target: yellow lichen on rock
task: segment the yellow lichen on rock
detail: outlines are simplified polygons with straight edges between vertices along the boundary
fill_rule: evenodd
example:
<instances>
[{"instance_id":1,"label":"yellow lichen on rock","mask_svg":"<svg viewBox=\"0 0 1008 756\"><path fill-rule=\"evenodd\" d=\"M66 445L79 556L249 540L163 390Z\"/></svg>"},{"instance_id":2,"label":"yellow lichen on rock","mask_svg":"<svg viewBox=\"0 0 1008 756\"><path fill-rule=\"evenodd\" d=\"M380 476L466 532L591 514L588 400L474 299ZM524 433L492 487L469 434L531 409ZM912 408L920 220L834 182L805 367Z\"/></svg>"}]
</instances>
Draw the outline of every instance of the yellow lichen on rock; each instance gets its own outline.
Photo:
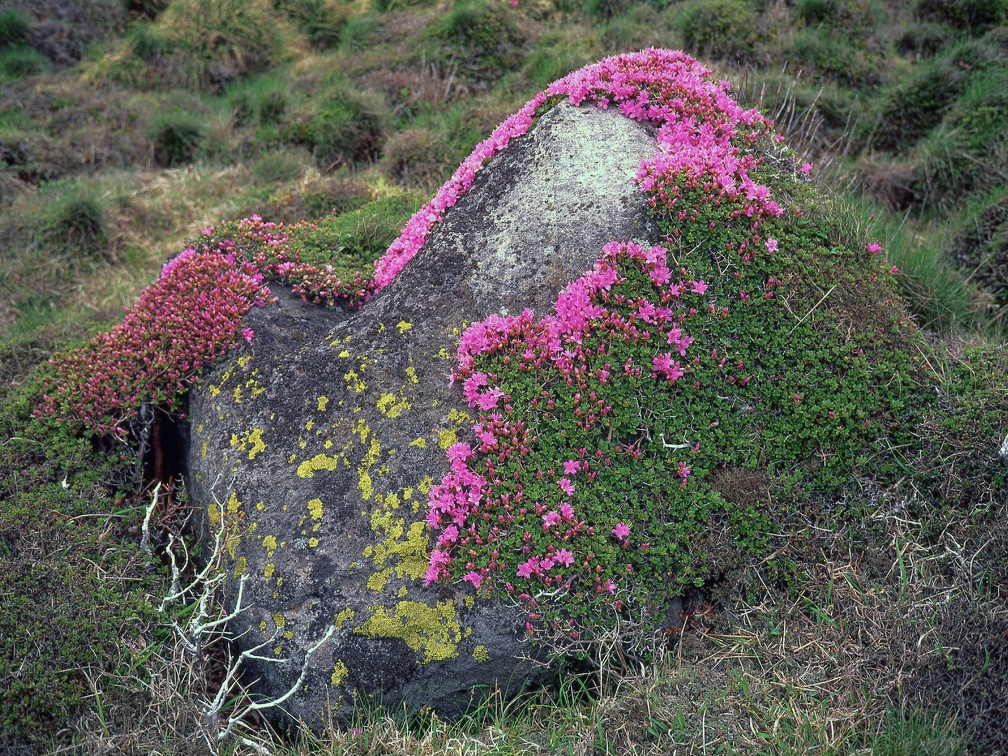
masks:
<instances>
[{"instance_id":1,"label":"yellow lichen on rock","mask_svg":"<svg viewBox=\"0 0 1008 756\"><path fill-rule=\"evenodd\" d=\"M232 434L230 441L230 446L236 449L237 452L242 453L248 450L248 457L250 461L258 454L266 449L266 445L262 438L262 429L256 428L241 438L236 434Z\"/></svg>"},{"instance_id":2,"label":"yellow lichen on rock","mask_svg":"<svg viewBox=\"0 0 1008 756\"><path fill-rule=\"evenodd\" d=\"M323 515L323 505L321 500L317 498L308 501L307 505L310 514L313 520L318 521L322 519Z\"/></svg>"},{"instance_id":3,"label":"yellow lichen on rock","mask_svg":"<svg viewBox=\"0 0 1008 756\"><path fill-rule=\"evenodd\" d=\"M489 652L485 645L480 644L475 647L472 654L475 661L482 663L489 660Z\"/></svg>"},{"instance_id":4,"label":"yellow lichen on rock","mask_svg":"<svg viewBox=\"0 0 1008 756\"><path fill-rule=\"evenodd\" d=\"M346 381L348 389L353 390L355 393L360 394L366 390L366 384L355 370L351 370L344 374L344 380Z\"/></svg>"},{"instance_id":5,"label":"yellow lichen on rock","mask_svg":"<svg viewBox=\"0 0 1008 756\"><path fill-rule=\"evenodd\" d=\"M366 586L370 589L380 593L384 590L387 583L392 574L393 570L389 568L373 573L369 578Z\"/></svg>"},{"instance_id":6,"label":"yellow lichen on rock","mask_svg":"<svg viewBox=\"0 0 1008 756\"><path fill-rule=\"evenodd\" d=\"M275 535L268 535L263 538L262 543L263 547L267 550L267 557L271 559L277 547L277 541Z\"/></svg>"},{"instance_id":7,"label":"yellow lichen on rock","mask_svg":"<svg viewBox=\"0 0 1008 756\"><path fill-rule=\"evenodd\" d=\"M403 640L412 651L423 651L422 660L424 664L458 657L458 644L461 639L462 631L456 617L456 609L451 601L438 601L434 607L415 601L401 601L396 604L394 614L381 606L370 606L372 614L364 623L354 629L354 633L374 638L397 638Z\"/></svg>"},{"instance_id":8,"label":"yellow lichen on rock","mask_svg":"<svg viewBox=\"0 0 1008 756\"><path fill-rule=\"evenodd\" d=\"M297 475L302 478L309 478L313 477L315 471L323 470L332 471L336 470L340 459L340 455L330 456L323 453L319 453L309 460L301 463L297 469Z\"/></svg>"},{"instance_id":9,"label":"yellow lichen on rock","mask_svg":"<svg viewBox=\"0 0 1008 756\"><path fill-rule=\"evenodd\" d=\"M248 442L251 446L248 453L249 460L252 460L258 454L266 449L266 445L262 440L262 429L256 428L248 435Z\"/></svg>"},{"instance_id":10,"label":"yellow lichen on rock","mask_svg":"<svg viewBox=\"0 0 1008 756\"><path fill-rule=\"evenodd\" d=\"M324 395L322 395L317 398L317 410L321 412L325 412L329 399Z\"/></svg>"},{"instance_id":11,"label":"yellow lichen on rock","mask_svg":"<svg viewBox=\"0 0 1008 756\"><path fill-rule=\"evenodd\" d=\"M400 417L402 413L410 409L411 405L402 394L398 399L393 393L383 393L377 402L377 407L387 418L394 419Z\"/></svg>"},{"instance_id":12,"label":"yellow lichen on rock","mask_svg":"<svg viewBox=\"0 0 1008 756\"><path fill-rule=\"evenodd\" d=\"M402 319L397 325L400 334L405 334L406 331L412 328L412 324Z\"/></svg>"},{"instance_id":13,"label":"yellow lichen on rock","mask_svg":"<svg viewBox=\"0 0 1008 756\"><path fill-rule=\"evenodd\" d=\"M352 608L346 607L335 615L334 620L337 631L341 630L344 624L352 620L355 614Z\"/></svg>"},{"instance_id":14,"label":"yellow lichen on rock","mask_svg":"<svg viewBox=\"0 0 1008 756\"><path fill-rule=\"evenodd\" d=\"M339 685L346 677L349 672L349 670L345 663L340 660L337 660L334 666L334 670L330 679L331 684L335 686Z\"/></svg>"}]
</instances>

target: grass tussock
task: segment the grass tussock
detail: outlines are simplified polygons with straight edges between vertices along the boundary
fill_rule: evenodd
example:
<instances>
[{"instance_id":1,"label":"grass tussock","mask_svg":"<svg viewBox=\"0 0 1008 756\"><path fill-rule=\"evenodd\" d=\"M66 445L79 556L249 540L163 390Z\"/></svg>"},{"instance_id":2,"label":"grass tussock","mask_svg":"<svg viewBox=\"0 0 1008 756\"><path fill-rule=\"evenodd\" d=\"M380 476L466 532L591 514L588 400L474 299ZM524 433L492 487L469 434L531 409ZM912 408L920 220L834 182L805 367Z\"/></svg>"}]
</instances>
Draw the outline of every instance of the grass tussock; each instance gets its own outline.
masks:
<instances>
[{"instance_id":1,"label":"grass tussock","mask_svg":"<svg viewBox=\"0 0 1008 756\"><path fill-rule=\"evenodd\" d=\"M133 85L154 85L210 91L218 90L230 82L275 64L290 54L292 41L289 30L284 23L275 17L269 0L227 0L211 2L207 0L174 0L157 19L134 27L120 49L98 63L96 73Z\"/></svg>"}]
</instances>

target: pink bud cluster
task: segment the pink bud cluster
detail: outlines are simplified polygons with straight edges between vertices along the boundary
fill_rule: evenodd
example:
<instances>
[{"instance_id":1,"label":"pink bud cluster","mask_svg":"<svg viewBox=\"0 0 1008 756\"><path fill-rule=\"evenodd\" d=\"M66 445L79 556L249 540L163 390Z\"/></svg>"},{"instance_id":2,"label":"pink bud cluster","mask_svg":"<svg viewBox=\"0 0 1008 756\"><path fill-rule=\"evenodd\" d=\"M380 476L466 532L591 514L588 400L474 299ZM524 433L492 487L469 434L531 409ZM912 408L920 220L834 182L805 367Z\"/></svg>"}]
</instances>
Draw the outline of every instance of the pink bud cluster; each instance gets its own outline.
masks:
<instances>
[{"instance_id":1,"label":"pink bud cluster","mask_svg":"<svg viewBox=\"0 0 1008 756\"><path fill-rule=\"evenodd\" d=\"M255 264L240 262L225 244L201 250L189 247L165 265L157 282L146 288L120 325L97 336L83 347L59 355L51 360L48 386L35 412L37 416L61 422L81 422L97 434L124 433L122 426L142 402L152 402L171 407L201 366L221 355L235 342L243 315L254 305L262 306L271 294ZM254 334L245 328L241 336L249 341Z\"/></svg>"},{"instance_id":2,"label":"pink bud cluster","mask_svg":"<svg viewBox=\"0 0 1008 756\"><path fill-rule=\"evenodd\" d=\"M571 73L550 85L494 130L490 137L479 144L433 198L413 216L398 239L375 264L375 288L385 288L421 247L431 230L470 187L485 163L516 137L526 134L533 124L536 111L551 98L565 98L576 106L587 100L606 110L612 104L628 117L658 127L661 152L652 160L641 163L642 176L661 177L681 170L675 160L683 160L696 171L723 155L731 162L714 166L726 179L726 186L740 185L738 189L765 201L764 188L748 179L749 162L738 156L738 149L729 143L741 126L754 133L771 128L769 123L758 111L742 109L728 94L728 82L713 83L710 71L688 55L677 51L651 49L640 52L611 57ZM696 157L672 157L682 145L694 140Z\"/></svg>"},{"instance_id":3,"label":"pink bud cluster","mask_svg":"<svg viewBox=\"0 0 1008 756\"><path fill-rule=\"evenodd\" d=\"M263 279L272 279L291 285L293 291L314 304L360 307L374 294L375 286L358 271L352 281L343 281L330 266L319 266L302 261L290 245L289 228L296 228L268 222L255 215L237 222L204 229L202 243L192 245L165 265L159 279L145 290L122 324L92 340L87 346L54 358L49 383L35 413L62 422L80 423L99 435L124 431L123 426L143 401L155 402L170 408L191 382L199 368L222 355L238 336L249 343L255 334L248 327L239 331L241 318L252 305L262 305L271 294Z\"/></svg>"},{"instance_id":4,"label":"pink bud cluster","mask_svg":"<svg viewBox=\"0 0 1008 756\"><path fill-rule=\"evenodd\" d=\"M234 224L228 224L221 230L224 237L220 242L229 244L242 258L253 262L266 277L291 286L293 292L309 302L325 306L344 305L357 309L372 297L376 289L374 282L364 278L361 271L356 271L353 280L343 281L330 265L319 266L302 260L296 250L291 249L288 229L315 228L311 223L302 222L292 227L262 220L259 215L253 215Z\"/></svg>"}]
</instances>

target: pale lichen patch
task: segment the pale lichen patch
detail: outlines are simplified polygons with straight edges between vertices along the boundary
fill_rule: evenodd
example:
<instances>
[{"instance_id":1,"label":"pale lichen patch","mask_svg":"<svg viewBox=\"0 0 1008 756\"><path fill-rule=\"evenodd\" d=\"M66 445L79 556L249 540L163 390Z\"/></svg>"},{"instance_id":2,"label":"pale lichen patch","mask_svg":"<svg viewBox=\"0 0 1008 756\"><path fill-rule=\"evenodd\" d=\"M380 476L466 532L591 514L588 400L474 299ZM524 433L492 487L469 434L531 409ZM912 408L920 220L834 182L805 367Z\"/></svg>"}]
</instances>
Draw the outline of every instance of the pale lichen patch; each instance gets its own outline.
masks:
<instances>
[{"instance_id":1,"label":"pale lichen patch","mask_svg":"<svg viewBox=\"0 0 1008 756\"><path fill-rule=\"evenodd\" d=\"M457 619L454 604L449 601L439 602L433 607L414 601L401 601L396 604L394 613L381 606L370 606L372 614L364 623L354 629L354 633L375 638L397 638L403 640L412 651L422 651L422 663L445 660L458 657L458 644L461 639L462 631Z\"/></svg>"}]
</instances>

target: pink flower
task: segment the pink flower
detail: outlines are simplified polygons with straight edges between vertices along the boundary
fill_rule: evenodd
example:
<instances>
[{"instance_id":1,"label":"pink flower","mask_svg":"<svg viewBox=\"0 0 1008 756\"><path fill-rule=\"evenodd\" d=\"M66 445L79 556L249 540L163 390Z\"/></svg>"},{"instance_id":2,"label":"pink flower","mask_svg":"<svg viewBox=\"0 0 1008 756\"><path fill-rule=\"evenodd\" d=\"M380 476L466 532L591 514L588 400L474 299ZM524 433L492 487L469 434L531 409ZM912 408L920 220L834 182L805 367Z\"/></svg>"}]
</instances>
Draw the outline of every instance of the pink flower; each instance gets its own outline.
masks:
<instances>
[{"instance_id":1,"label":"pink flower","mask_svg":"<svg viewBox=\"0 0 1008 756\"><path fill-rule=\"evenodd\" d=\"M631 529L624 522L618 522L611 532L614 536L621 541L629 535Z\"/></svg>"},{"instance_id":2,"label":"pink flower","mask_svg":"<svg viewBox=\"0 0 1008 756\"><path fill-rule=\"evenodd\" d=\"M581 462L577 460L569 460L564 462L564 471L566 475L575 475L579 470L581 466Z\"/></svg>"},{"instance_id":3,"label":"pink flower","mask_svg":"<svg viewBox=\"0 0 1008 756\"><path fill-rule=\"evenodd\" d=\"M607 579L602 588L606 591L611 594L615 594L617 586L611 579Z\"/></svg>"},{"instance_id":4,"label":"pink flower","mask_svg":"<svg viewBox=\"0 0 1008 756\"><path fill-rule=\"evenodd\" d=\"M472 450L469 444L461 442L457 442L449 447L447 451L448 460L452 462L463 462L470 458L473 454Z\"/></svg>"},{"instance_id":5,"label":"pink flower","mask_svg":"<svg viewBox=\"0 0 1008 756\"><path fill-rule=\"evenodd\" d=\"M558 524L561 520L561 515L556 511L552 510L543 515L544 527L547 529Z\"/></svg>"},{"instance_id":6,"label":"pink flower","mask_svg":"<svg viewBox=\"0 0 1008 756\"><path fill-rule=\"evenodd\" d=\"M569 496L573 495L575 489L575 485L568 478L564 477L557 482L560 488Z\"/></svg>"},{"instance_id":7,"label":"pink flower","mask_svg":"<svg viewBox=\"0 0 1008 756\"><path fill-rule=\"evenodd\" d=\"M567 502L563 502L559 508L559 512L561 516L565 522L569 522L573 519L574 513L572 506Z\"/></svg>"},{"instance_id":8,"label":"pink flower","mask_svg":"<svg viewBox=\"0 0 1008 756\"><path fill-rule=\"evenodd\" d=\"M556 552L555 559L557 563L561 564L565 567L570 567L574 561L573 553L565 548L561 548Z\"/></svg>"},{"instance_id":9,"label":"pink flower","mask_svg":"<svg viewBox=\"0 0 1008 756\"><path fill-rule=\"evenodd\" d=\"M768 252L772 253L777 251L778 247L778 243L776 239L772 238L768 238L766 242L766 247Z\"/></svg>"},{"instance_id":10,"label":"pink flower","mask_svg":"<svg viewBox=\"0 0 1008 756\"><path fill-rule=\"evenodd\" d=\"M881 245L877 242L873 242L866 245L865 249L872 254L880 254L883 250Z\"/></svg>"},{"instance_id":11,"label":"pink flower","mask_svg":"<svg viewBox=\"0 0 1008 756\"><path fill-rule=\"evenodd\" d=\"M800 169L801 173L807 176L811 173L814 168L813 164L808 162L802 162Z\"/></svg>"},{"instance_id":12,"label":"pink flower","mask_svg":"<svg viewBox=\"0 0 1008 756\"><path fill-rule=\"evenodd\" d=\"M468 581L473 585L474 589L478 590L482 581L483 577L480 573L474 571L470 571L461 579L464 581Z\"/></svg>"},{"instance_id":13,"label":"pink flower","mask_svg":"<svg viewBox=\"0 0 1008 756\"><path fill-rule=\"evenodd\" d=\"M538 557L533 557L518 566L517 573L517 577L529 578L533 575L539 573L539 561Z\"/></svg>"},{"instance_id":14,"label":"pink flower","mask_svg":"<svg viewBox=\"0 0 1008 756\"><path fill-rule=\"evenodd\" d=\"M709 287L701 278L700 280L693 282L692 288L692 292L697 294L703 296Z\"/></svg>"}]
</instances>

